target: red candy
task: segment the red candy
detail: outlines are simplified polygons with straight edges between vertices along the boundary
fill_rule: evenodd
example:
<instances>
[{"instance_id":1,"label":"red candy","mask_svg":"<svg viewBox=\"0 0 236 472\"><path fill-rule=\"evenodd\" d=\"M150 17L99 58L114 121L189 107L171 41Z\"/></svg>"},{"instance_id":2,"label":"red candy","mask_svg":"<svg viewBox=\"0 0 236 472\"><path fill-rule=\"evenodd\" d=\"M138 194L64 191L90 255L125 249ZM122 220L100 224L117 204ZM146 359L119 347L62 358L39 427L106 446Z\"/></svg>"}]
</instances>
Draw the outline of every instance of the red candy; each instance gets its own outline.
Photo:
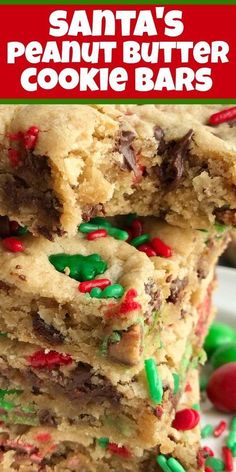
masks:
<instances>
[{"instance_id":1,"label":"red candy","mask_svg":"<svg viewBox=\"0 0 236 472\"><path fill-rule=\"evenodd\" d=\"M46 352L43 350L39 350L41 351L37 351L27 359L31 366L35 368L47 368L52 369L61 365L67 365L72 363L72 359L70 355L66 354L62 354L55 351L52 351Z\"/></svg>"},{"instance_id":2,"label":"red candy","mask_svg":"<svg viewBox=\"0 0 236 472\"><path fill-rule=\"evenodd\" d=\"M124 446L118 446L117 444L113 443L109 443L108 445L108 449L111 453L119 456L123 458L130 458L131 456L131 454L129 450Z\"/></svg>"},{"instance_id":3,"label":"red candy","mask_svg":"<svg viewBox=\"0 0 236 472\"><path fill-rule=\"evenodd\" d=\"M157 255L163 257L168 258L172 256L173 254L173 252L171 248L167 245L160 239L156 237L149 242L155 251Z\"/></svg>"},{"instance_id":4,"label":"red candy","mask_svg":"<svg viewBox=\"0 0 236 472\"><path fill-rule=\"evenodd\" d=\"M39 130L36 126L31 126L23 135L23 142L25 149L29 150L33 150L35 147L38 136Z\"/></svg>"},{"instance_id":5,"label":"red candy","mask_svg":"<svg viewBox=\"0 0 236 472\"><path fill-rule=\"evenodd\" d=\"M206 446L202 448L202 452L204 453L204 457L213 457L214 455L214 453L210 447Z\"/></svg>"},{"instance_id":6,"label":"red candy","mask_svg":"<svg viewBox=\"0 0 236 472\"><path fill-rule=\"evenodd\" d=\"M107 232L105 229L98 229L100 230L92 231L91 232L87 234L87 240L91 241L102 237L106 237L108 233Z\"/></svg>"},{"instance_id":7,"label":"red candy","mask_svg":"<svg viewBox=\"0 0 236 472\"><path fill-rule=\"evenodd\" d=\"M146 244L142 244L136 248L138 249L138 250L147 254L148 257L153 257L157 255L155 251L150 245Z\"/></svg>"},{"instance_id":8,"label":"red candy","mask_svg":"<svg viewBox=\"0 0 236 472\"><path fill-rule=\"evenodd\" d=\"M213 404L218 410L228 413L232 413L236 412L236 362L232 362L223 365L214 371L210 378L207 388L207 393L208 397Z\"/></svg>"},{"instance_id":9,"label":"red candy","mask_svg":"<svg viewBox=\"0 0 236 472\"><path fill-rule=\"evenodd\" d=\"M36 435L34 439L38 441L39 442L48 442L52 440L52 437L50 433L44 432L42 433L40 433Z\"/></svg>"},{"instance_id":10,"label":"red candy","mask_svg":"<svg viewBox=\"0 0 236 472\"><path fill-rule=\"evenodd\" d=\"M20 252L24 251L24 246L22 241L14 237L8 237L4 239L3 238L2 243L4 248L11 252Z\"/></svg>"},{"instance_id":11,"label":"red candy","mask_svg":"<svg viewBox=\"0 0 236 472\"><path fill-rule=\"evenodd\" d=\"M200 420L200 416L198 412L193 409L189 409L185 408L187 409L180 410L176 412L175 418L172 423L172 425L175 429L183 431L190 430L194 428L199 422Z\"/></svg>"},{"instance_id":12,"label":"red candy","mask_svg":"<svg viewBox=\"0 0 236 472\"><path fill-rule=\"evenodd\" d=\"M19 165L20 161L20 156L19 152L15 149L10 148L9 150L8 148L8 157L10 162L12 166L13 167L17 167Z\"/></svg>"},{"instance_id":13,"label":"red candy","mask_svg":"<svg viewBox=\"0 0 236 472\"><path fill-rule=\"evenodd\" d=\"M220 437L223 432L225 431L226 427L227 426L225 421L221 421L219 424L219 425L216 426L214 430L214 436L216 437Z\"/></svg>"},{"instance_id":14,"label":"red candy","mask_svg":"<svg viewBox=\"0 0 236 472\"><path fill-rule=\"evenodd\" d=\"M132 222L131 226L133 234L133 238L140 236L143 232L143 226L141 221L137 219L134 219Z\"/></svg>"},{"instance_id":15,"label":"red candy","mask_svg":"<svg viewBox=\"0 0 236 472\"><path fill-rule=\"evenodd\" d=\"M204 470L206 471L204 472L214 472L214 471L211 467L207 466L206 466Z\"/></svg>"},{"instance_id":16,"label":"red candy","mask_svg":"<svg viewBox=\"0 0 236 472\"><path fill-rule=\"evenodd\" d=\"M233 456L231 451L228 447L224 446L222 449L222 455L224 460L225 466L225 471L228 472L232 472L234 469L233 460Z\"/></svg>"},{"instance_id":17,"label":"red candy","mask_svg":"<svg viewBox=\"0 0 236 472\"><path fill-rule=\"evenodd\" d=\"M229 108L221 111L210 116L209 120L209 124L213 125L215 126L225 122L229 122L235 119L236 117L236 106Z\"/></svg>"},{"instance_id":18,"label":"red candy","mask_svg":"<svg viewBox=\"0 0 236 472\"><path fill-rule=\"evenodd\" d=\"M89 292L94 288L99 288L103 289L111 285L111 281L108 279L93 279L95 280L81 282L78 287L79 291L83 293Z\"/></svg>"},{"instance_id":19,"label":"red candy","mask_svg":"<svg viewBox=\"0 0 236 472\"><path fill-rule=\"evenodd\" d=\"M121 303L119 311L121 314L125 314L131 311L134 311L141 308L141 304L133 300L137 297L137 291L134 289L129 289L124 298L124 301Z\"/></svg>"}]
</instances>

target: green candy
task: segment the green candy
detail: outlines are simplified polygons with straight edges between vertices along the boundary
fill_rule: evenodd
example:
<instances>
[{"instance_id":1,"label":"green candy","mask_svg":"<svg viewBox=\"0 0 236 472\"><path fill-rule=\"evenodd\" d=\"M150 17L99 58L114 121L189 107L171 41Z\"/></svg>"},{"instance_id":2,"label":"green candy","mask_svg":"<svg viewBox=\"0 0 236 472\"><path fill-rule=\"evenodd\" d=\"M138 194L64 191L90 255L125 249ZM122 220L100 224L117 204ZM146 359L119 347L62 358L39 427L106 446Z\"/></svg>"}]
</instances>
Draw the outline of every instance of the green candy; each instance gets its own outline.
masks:
<instances>
[{"instance_id":1,"label":"green candy","mask_svg":"<svg viewBox=\"0 0 236 472\"><path fill-rule=\"evenodd\" d=\"M220 472L225 470L224 463L221 459L218 459L214 457L208 457L205 462L205 465L210 467L216 472Z\"/></svg>"},{"instance_id":2,"label":"green candy","mask_svg":"<svg viewBox=\"0 0 236 472\"><path fill-rule=\"evenodd\" d=\"M143 234L139 236L138 236L133 239L132 240L130 244L135 247L137 247L149 241L150 239L150 235L148 234Z\"/></svg>"},{"instance_id":3,"label":"green candy","mask_svg":"<svg viewBox=\"0 0 236 472\"><path fill-rule=\"evenodd\" d=\"M200 404L198 403L196 403L192 405L192 409L197 410L195 411L200 411Z\"/></svg>"},{"instance_id":4,"label":"green candy","mask_svg":"<svg viewBox=\"0 0 236 472\"><path fill-rule=\"evenodd\" d=\"M102 289L97 287L94 287L90 292L90 296L93 298L101 298L102 293Z\"/></svg>"},{"instance_id":5,"label":"green candy","mask_svg":"<svg viewBox=\"0 0 236 472\"><path fill-rule=\"evenodd\" d=\"M160 455L157 456L156 459L157 464L160 466L163 471L164 472L172 472L171 468L168 466L166 457L165 456L160 454Z\"/></svg>"},{"instance_id":6,"label":"green candy","mask_svg":"<svg viewBox=\"0 0 236 472\"><path fill-rule=\"evenodd\" d=\"M87 223L83 223L78 226L78 230L83 233L89 233L93 231L97 231L97 230L102 228L102 226L97 224Z\"/></svg>"},{"instance_id":7,"label":"green candy","mask_svg":"<svg viewBox=\"0 0 236 472\"><path fill-rule=\"evenodd\" d=\"M233 457L236 457L236 442L231 449Z\"/></svg>"},{"instance_id":8,"label":"green candy","mask_svg":"<svg viewBox=\"0 0 236 472\"><path fill-rule=\"evenodd\" d=\"M113 227L111 223L105 219L101 217L96 217L91 220L91 222L87 223L83 223L79 225L78 230L82 232L83 233L89 233L93 231L96 231L100 229L105 229L109 235L115 238L115 239L122 240L126 241L129 237L129 234L125 231L119 228Z\"/></svg>"},{"instance_id":9,"label":"green candy","mask_svg":"<svg viewBox=\"0 0 236 472\"><path fill-rule=\"evenodd\" d=\"M228 343L231 343L236 342L236 331L228 325L218 322L219 323L215 323L211 326L208 334L205 341L204 348L209 356L210 356L220 347Z\"/></svg>"},{"instance_id":10,"label":"green candy","mask_svg":"<svg viewBox=\"0 0 236 472\"><path fill-rule=\"evenodd\" d=\"M0 409L7 410L5 411L10 411L16 407L15 403L13 402L4 400L4 398L0 398Z\"/></svg>"},{"instance_id":11,"label":"green candy","mask_svg":"<svg viewBox=\"0 0 236 472\"><path fill-rule=\"evenodd\" d=\"M106 271L107 267L107 263L101 259L100 255L96 254L85 256L77 254L73 255L63 253L59 254L56 254L49 256L49 261L55 268L58 272L64 273L66 268L70 269L69 277L81 282L84 281L93 280L97 275L102 274Z\"/></svg>"},{"instance_id":12,"label":"green candy","mask_svg":"<svg viewBox=\"0 0 236 472\"><path fill-rule=\"evenodd\" d=\"M26 226L22 226L24 227L20 227L17 232L17 235L22 236L26 235L28 232L28 227Z\"/></svg>"},{"instance_id":13,"label":"green candy","mask_svg":"<svg viewBox=\"0 0 236 472\"><path fill-rule=\"evenodd\" d=\"M236 416L234 416L231 422L231 426L230 427L231 431L232 431L236 432Z\"/></svg>"},{"instance_id":14,"label":"green candy","mask_svg":"<svg viewBox=\"0 0 236 472\"><path fill-rule=\"evenodd\" d=\"M124 288L119 284L114 284L105 288L102 292L102 298L116 298L114 299L121 298L124 294Z\"/></svg>"},{"instance_id":15,"label":"green candy","mask_svg":"<svg viewBox=\"0 0 236 472\"><path fill-rule=\"evenodd\" d=\"M236 431L232 430L234 431L231 431L228 435L226 439L226 444L228 448L229 446L230 450L236 443Z\"/></svg>"},{"instance_id":16,"label":"green candy","mask_svg":"<svg viewBox=\"0 0 236 472\"><path fill-rule=\"evenodd\" d=\"M154 359L150 358L150 359L145 360L145 370L148 384L150 397L152 401L156 404L160 404L162 400L163 394L163 388L162 381L158 373L157 367Z\"/></svg>"},{"instance_id":17,"label":"green candy","mask_svg":"<svg viewBox=\"0 0 236 472\"><path fill-rule=\"evenodd\" d=\"M171 469L171 471L176 472L186 472L186 471L183 467L175 458L172 457L167 460L167 463L168 465Z\"/></svg>"},{"instance_id":18,"label":"green candy","mask_svg":"<svg viewBox=\"0 0 236 472\"><path fill-rule=\"evenodd\" d=\"M234 343L230 343L226 344L215 351L211 358L210 362L214 369L216 369L222 365L232 362L236 362L236 342Z\"/></svg>"}]
</instances>

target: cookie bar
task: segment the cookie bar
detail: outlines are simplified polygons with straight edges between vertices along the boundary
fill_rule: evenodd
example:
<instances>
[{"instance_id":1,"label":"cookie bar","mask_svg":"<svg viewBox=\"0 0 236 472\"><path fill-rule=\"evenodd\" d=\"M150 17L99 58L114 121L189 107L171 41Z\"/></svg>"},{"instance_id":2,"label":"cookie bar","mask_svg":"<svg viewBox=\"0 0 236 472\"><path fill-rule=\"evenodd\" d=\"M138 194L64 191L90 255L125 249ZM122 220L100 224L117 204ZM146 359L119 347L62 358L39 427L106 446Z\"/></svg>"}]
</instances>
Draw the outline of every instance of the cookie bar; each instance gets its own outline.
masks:
<instances>
[{"instance_id":1,"label":"cookie bar","mask_svg":"<svg viewBox=\"0 0 236 472\"><path fill-rule=\"evenodd\" d=\"M106 436L114 442L128 447L136 455L142 454L142 449L152 447L156 444L164 444L166 431L170 424L184 383L187 371L197 362L203 340L212 317L211 294L212 289L210 285L204 298L198 308L186 313L182 318L161 331L156 349L151 358L145 362L141 371L134 369L119 371L120 377L117 382L118 372L115 378L112 371L104 371L69 355L43 349L33 345L9 340L6 336L1 336L0 349L0 362L1 368L0 385L3 395L0 406L3 410L0 419L8 424L39 425L55 426L62 431L66 429L76 436L78 434L95 437Z\"/></svg>"},{"instance_id":2,"label":"cookie bar","mask_svg":"<svg viewBox=\"0 0 236 472\"><path fill-rule=\"evenodd\" d=\"M61 432L48 426L30 427L23 429L19 426L8 426L1 424L0 429L0 442L2 453L0 457L1 468L2 472L7 472L12 469L21 472L67 472L78 472L82 471L87 472L130 472L161 471L157 463L157 458L161 453L166 459L175 458L185 471L193 472L202 470L197 464L197 458L200 445L200 433L198 424L192 429L184 432L178 431L173 427L170 428L163 450L158 448L143 451L142 457L136 457L130 454L128 449L119 445L110 442L108 438L91 439L78 435L76 442L67 430ZM194 368L189 374L185 391L178 405L178 410L195 407L199 400L198 373Z\"/></svg>"},{"instance_id":3,"label":"cookie bar","mask_svg":"<svg viewBox=\"0 0 236 472\"><path fill-rule=\"evenodd\" d=\"M20 252L11 252L5 247L10 238L4 238L0 247L1 263L0 286L0 330L21 341L30 342L52 349L53 348L77 356L83 362L110 370L112 377L119 379L131 366L142 367L144 359L150 356L157 346L157 340L160 333L199 304L204 291L212 279L216 260L225 247L228 231L222 233L174 228L163 222L151 218L138 221L142 228L141 241L145 238L162 244L162 255L149 257L141 250L143 245L134 246L135 237L128 243L108 235L91 241L91 233L80 232L72 238L58 238L54 242L26 235L18 239L25 249ZM118 221L107 229L129 234L123 228L130 232L135 224L133 219L129 229L127 221ZM104 283L109 285L102 290L99 285ZM90 231L92 222L85 227ZM170 252L163 255L163 248Z\"/></svg>"},{"instance_id":4,"label":"cookie bar","mask_svg":"<svg viewBox=\"0 0 236 472\"><path fill-rule=\"evenodd\" d=\"M213 128L206 126L198 115L190 110L185 116L182 112L152 105L131 106L39 105L29 105L16 110L2 139L2 149L0 160L0 215L7 215L30 228L36 234L40 233L49 238L56 234L74 234L78 223L83 218L105 214L109 216L134 212L141 215L152 215L164 217L173 224L203 228L218 219L225 221L225 210L229 211L227 221L235 224L236 194L235 189L236 175L234 163L235 159L235 146L231 145L231 136L218 137Z\"/></svg>"}]
</instances>

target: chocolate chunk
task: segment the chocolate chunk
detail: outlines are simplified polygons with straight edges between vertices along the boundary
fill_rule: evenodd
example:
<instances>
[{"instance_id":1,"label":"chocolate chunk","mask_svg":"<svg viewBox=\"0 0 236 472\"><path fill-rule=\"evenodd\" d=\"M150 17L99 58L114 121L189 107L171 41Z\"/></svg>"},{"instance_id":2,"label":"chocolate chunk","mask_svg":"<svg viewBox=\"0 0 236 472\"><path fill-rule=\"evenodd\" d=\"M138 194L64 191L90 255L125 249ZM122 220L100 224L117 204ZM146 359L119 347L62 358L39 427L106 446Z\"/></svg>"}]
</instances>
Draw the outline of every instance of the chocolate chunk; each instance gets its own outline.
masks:
<instances>
[{"instance_id":1,"label":"chocolate chunk","mask_svg":"<svg viewBox=\"0 0 236 472\"><path fill-rule=\"evenodd\" d=\"M4 238L10 236L10 225L9 218L6 216L1 216L0 219L0 238Z\"/></svg>"},{"instance_id":2,"label":"chocolate chunk","mask_svg":"<svg viewBox=\"0 0 236 472\"><path fill-rule=\"evenodd\" d=\"M65 391L70 399L78 399L85 400L87 404L91 401L95 401L97 403L101 403L106 400L109 400L112 404L117 404L122 396L119 393L116 389L105 377L98 375L97 374L96 379L100 381L100 383L92 384L92 378L93 374L90 365L80 362L79 362L75 369L71 373L70 377L66 379Z\"/></svg>"},{"instance_id":3,"label":"chocolate chunk","mask_svg":"<svg viewBox=\"0 0 236 472\"><path fill-rule=\"evenodd\" d=\"M47 324L39 315L38 313L33 316L32 322L33 326L33 330L36 335L41 337L45 340L48 341L49 344L54 345L62 344L64 340L64 336L52 325Z\"/></svg>"},{"instance_id":4,"label":"chocolate chunk","mask_svg":"<svg viewBox=\"0 0 236 472\"><path fill-rule=\"evenodd\" d=\"M216 218L219 223L227 225L231 225L236 226L236 209L228 209L223 208L215 210L215 214Z\"/></svg>"},{"instance_id":5,"label":"chocolate chunk","mask_svg":"<svg viewBox=\"0 0 236 472\"><path fill-rule=\"evenodd\" d=\"M50 426L56 426L57 424L57 423L54 416L53 415L49 410L45 409L39 411L39 421L41 425Z\"/></svg>"},{"instance_id":6,"label":"chocolate chunk","mask_svg":"<svg viewBox=\"0 0 236 472\"><path fill-rule=\"evenodd\" d=\"M162 128L158 126L155 126L154 129L154 136L157 142L158 142L158 146L157 150L158 154L162 155L163 154L165 150L167 145L164 138L164 132Z\"/></svg>"},{"instance_id":7,"label":"chocolate chunk","mask_svg":"<svg viewBox=\"0 0 236 472\"><path fill-rule=\"evenodd\" d=\"M159 155L163 157L161 167L157 169L158 173L158 176L164 185L170 190L176 188L183 176L184 172L184 162L189 152L189 146L193 136L193 130L189 130L187 134L182 138L178 140L174 140L167 142L162 138L157 151Z\"/></svg>"},{"instance_id":8,"label":"chocolate chunk","mask_svg":"<svg viewBox=\"0 0 236 472\"><path fill-rule=\"evenodd\" d=\"M170 294L168 298L167 297L167 302L175 304L181 300L182 296L183 293L182 293L188 282L188 278L186 277L182 279L176 278L176 279L172 281L170 288Z\"/></svg>"},{"instance_id":9,"label":"chocolate chunk","mask_svg":"<svg viewBox=\"0 0 236 472\"><path fill-rule=\"evenodd\" d=\"M137 171L137 164L134 150L132 146L132 143L135 137L135 135L132 131L128 131L122 130L120 133L119 140L117 145L117 149L123 156L124 161L122 166L124 169L133 170L135 174Z\"/></svg>"},{"instance_id":10,"label":"chocolate chunk","mask_svg":"<svg viewBox=\"0 0 236 472\"><path fill-rule=\"evenodd\" d=\"M96 216L102 215L105 216L105 209L103 204L102 203L98 203L97 205L91 206L88 205L83 208L82 214L82 218L84 222L86 222L90 221L90 219Z\"/></svg>"},{"instance_id":11,"label":"chocolate chunk","mask_svg":"<svg viewBox=\"0 0 236 472\"><path fill-rule=\"evenodd\" d=\"M122 332L121 339L119 342L111 343L109 344L108 351L110 358L118 362L120 362L126 365L132 366L136 365L139 361L140 354L142 350L143 330L141 324L136 324L132 326L126 331Z\"/></svg>"}]
</instances>

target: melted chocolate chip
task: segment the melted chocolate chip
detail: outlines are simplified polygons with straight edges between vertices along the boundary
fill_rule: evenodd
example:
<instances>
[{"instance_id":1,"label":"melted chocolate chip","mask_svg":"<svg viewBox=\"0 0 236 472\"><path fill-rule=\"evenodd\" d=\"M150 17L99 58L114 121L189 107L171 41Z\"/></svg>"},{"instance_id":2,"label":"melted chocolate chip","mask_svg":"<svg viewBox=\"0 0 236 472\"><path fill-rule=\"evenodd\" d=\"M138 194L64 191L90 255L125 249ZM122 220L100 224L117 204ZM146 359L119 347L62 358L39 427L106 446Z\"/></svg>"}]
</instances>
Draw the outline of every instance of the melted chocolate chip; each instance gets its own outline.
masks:
<instances>
[{"instance_id":1,"label":"melted chocolate chip","mask_svg":"<svg viewBox=\"0 0 236 472\"><path fill-rule=\"evenodd\" d=\"M36 335L41 337L45 340L48 341L49 344L54 345L62 344L64 340L64 336L55 328L51 325L47 324L39 315L38 313L33 316L32 325L33 323L33 330Z\"/></svg>"},{"instance_id":2,"label":"melted chocolate chip","mask_svg":"<svg viewBox=\"0 0 236 472\"><path fill-rule=\"evenodd\" d=\"M123 164L122 168L124 169L133 170L135 174L137 171L137 164L134 150L132 144L133 141L135 137L135 135L132 131L128 131L122 130L120 133L119 140L117 145L117 149L123 156Z\"/></svg>"},{"instance_id":3,"label":"melted chocolate chip","mask_svg":"<svg viewBox=\"0 0 236 472\"><path fill-rule=\"evenodd\" d=\"M189 130L187 134L178 140L174 140L166 142L163 135L160 140L157 151L159 155L163 157L161 165L156 167L157 174L159 179L167 186L169 190L176 188L183 176L184 170L184 162L189 152L189 146L193 136L193 130ZM157 136L160 136L161 132L158 132Z\"/></svg>"}]
</instances>

